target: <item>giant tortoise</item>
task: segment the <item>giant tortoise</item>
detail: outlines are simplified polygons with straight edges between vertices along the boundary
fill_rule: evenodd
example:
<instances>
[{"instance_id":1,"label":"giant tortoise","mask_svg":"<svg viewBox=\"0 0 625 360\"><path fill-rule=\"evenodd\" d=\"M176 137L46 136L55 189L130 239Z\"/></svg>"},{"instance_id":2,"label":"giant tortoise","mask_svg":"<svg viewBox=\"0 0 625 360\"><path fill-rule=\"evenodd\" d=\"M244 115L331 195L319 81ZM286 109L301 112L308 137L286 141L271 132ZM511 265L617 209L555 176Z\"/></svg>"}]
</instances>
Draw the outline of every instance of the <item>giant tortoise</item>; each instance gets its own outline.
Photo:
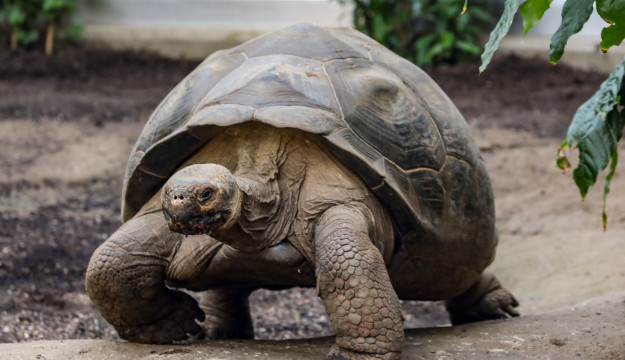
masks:
<instances>
[{"instance_id":1,"label":"giant tortoise","mask_svg":"<svg viewBox=\"0 0 625 360\"><path fill-rule=\"evenodd\" d=\"M443 92L423 71L356 30L299 25L259 37L237 47L212 54L174 88L153 113L131 153L124 182L122 214L124 224L94 252L87 270L86 286L93 303L124 340L143 343L166 343L201 338L253 338L248 295L257 288L280 289L296 286L315 287L327 310L336 340L327 358L368 359L400 359L404 329L399 300L445 300L454 323L516 315L516 301L485 268L493 261L497 240L491 184L478 149L461 114ZM199 305L192 296L172 288L183 288L200 292Z\"/></svg>"}]
</instances>

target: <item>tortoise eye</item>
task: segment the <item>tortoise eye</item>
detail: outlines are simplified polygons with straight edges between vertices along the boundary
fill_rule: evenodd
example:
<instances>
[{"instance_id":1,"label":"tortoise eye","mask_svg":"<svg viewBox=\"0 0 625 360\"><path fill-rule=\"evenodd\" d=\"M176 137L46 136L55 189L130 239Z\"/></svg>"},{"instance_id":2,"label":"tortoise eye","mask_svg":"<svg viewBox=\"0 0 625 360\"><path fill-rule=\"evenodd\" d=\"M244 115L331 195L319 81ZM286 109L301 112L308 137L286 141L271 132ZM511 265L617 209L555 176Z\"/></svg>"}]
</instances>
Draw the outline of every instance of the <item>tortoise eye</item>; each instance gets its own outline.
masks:
<instances>
[{"instance_id":1,"label":"tortoise eye","mask_svg":"<svg viewBox=\"0 0 625 360\"><path fill-rule=\"evenodd\" d=\"M209 189L209 190L204 191L200 198L201 201L204 202L208 201L212 196L212 190Z\"/></svg>"}]
</instances>

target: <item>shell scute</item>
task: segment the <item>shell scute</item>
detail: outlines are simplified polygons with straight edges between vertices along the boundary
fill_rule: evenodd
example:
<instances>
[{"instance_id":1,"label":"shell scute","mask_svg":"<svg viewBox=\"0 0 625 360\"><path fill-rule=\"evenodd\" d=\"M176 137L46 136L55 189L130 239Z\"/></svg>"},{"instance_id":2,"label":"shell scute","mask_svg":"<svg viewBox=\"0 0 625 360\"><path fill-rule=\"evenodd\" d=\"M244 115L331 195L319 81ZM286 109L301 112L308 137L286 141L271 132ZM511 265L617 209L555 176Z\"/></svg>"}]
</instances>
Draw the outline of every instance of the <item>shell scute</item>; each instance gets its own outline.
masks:
<instances>
[{"instance_id":1,"label":"shell scute","mask_svg":"<svg viewBox=\"0 0 625 360\"><path fill-rule=\"evenodd\" d=\"M411 89L435 124L444 143L446 154L465 160L475 165L479 158L479 150L472 138L470 128L457 108L443 91L425 72L408 61L396 55L385 47L373 47L371 53L372 61L383 66L403 80L404 84Z\"/></svg>"},{"instance_id":2,"label":"shell scute","mask_svg":"<svg viewBox=\"0 0 625 360\"><path fill-rule=\"evenodd\" d=\"M333 81L336 93L346 121L356 134L403 169L424 167L440 170L445 158L445 147L436 126L429 113L420 100L403 82L399 77L387 69L362 59L333 60L325 65L328 73Z\"/></svg>"},{"instance_id":3,"label":"shell scute","mask_svg":"<svg viewBox=\"0 0 625 360\"><path fill-rule=\"evenodd\" d=\"M231 50L235 52L238 51L244 52L250 58L279 54L284 55L291 55L321 61L326 61L332 59L339 59L359 57L368 58L367 50L352 43L351 38L340 32L308 24L299 24L259 37Z\"/></svg>"},{"instance_id":4,"label":"shell scute","mask_svg":"<svg viewBox=\"0 0 625 360\"><path fill-rule=\"evenodd\" d=\"M248 60L235 71L224 76L199 102L198 107L205 107L215 103L224 104L243 104L257 108L276 106L305 106L313 108L319 108L338 113L339 111L327 77L324 73L322 64L316 61L287 55L272 55L259 58L253 58Z\"/></svg>"}]
</instances>

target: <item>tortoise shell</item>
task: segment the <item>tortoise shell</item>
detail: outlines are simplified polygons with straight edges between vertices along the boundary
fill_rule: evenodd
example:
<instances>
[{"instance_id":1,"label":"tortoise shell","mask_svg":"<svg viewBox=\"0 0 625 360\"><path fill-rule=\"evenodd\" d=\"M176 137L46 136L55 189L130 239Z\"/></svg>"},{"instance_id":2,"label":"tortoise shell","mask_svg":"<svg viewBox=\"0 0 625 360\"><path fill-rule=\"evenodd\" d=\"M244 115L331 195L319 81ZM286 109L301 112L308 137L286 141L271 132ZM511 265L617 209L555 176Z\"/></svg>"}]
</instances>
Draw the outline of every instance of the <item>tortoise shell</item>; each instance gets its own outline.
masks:
<instances>
[{"instance_id":1,"label":"tortoise shell","mask_svg":"<svg viewBox=\"0 0 625 360\"><path fill-rule=\"evenodd\" d=\"M397 237L410 251L411 244L419 243L417 257L440 251L441 244L448 244L450 258L458 241L478 242L490 249L496 244L493 198L489 179L467 124L451 101L426 73L365 35L349 28L324 28L305 24L294 26L256 38L234 48L212 54L174 88L153 113L131 153L124 182L122 217L124 221L131 219L188 157L210 140L222 127L254 121L280 128L295 128L321 136L331 153L359 176L387 207L393 219Z\"/></svg>"}]
</instances>

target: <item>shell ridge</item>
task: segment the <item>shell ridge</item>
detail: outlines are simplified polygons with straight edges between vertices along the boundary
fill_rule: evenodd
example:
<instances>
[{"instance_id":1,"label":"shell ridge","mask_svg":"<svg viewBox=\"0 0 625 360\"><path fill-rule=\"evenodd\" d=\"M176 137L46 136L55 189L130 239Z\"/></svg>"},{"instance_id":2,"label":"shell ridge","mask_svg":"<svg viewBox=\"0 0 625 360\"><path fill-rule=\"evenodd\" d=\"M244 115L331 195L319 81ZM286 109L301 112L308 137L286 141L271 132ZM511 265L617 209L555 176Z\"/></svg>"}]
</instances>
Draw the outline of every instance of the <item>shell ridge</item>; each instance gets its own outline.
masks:
<instances>
[{"instance_id":1,"label":"shell ridge","mask_svg":"<svg viewBox=\"0 0 625 360\"><path fill-rule=\"evenodd\" d=\"M436 120L434 119L433 114L431 107L427 105L419 94L414 85L409 82L403 81L404 85L410 90L414 98L422 107L425 111L425 116L433 126L437 133L439 141L437 142L437 147L438 144L442 145L444 153L447 155L448 154L447 145L444 140L443 135ZM399 73L395 72L392 68L389 67L389 70L397 76L401 78ZM428 147L429 148L434 149L436 146Z\"/></svg>"},{"instance_id":2,"label":"shell ridge","mask_svg":"<svg viewBox=\"0 0 625 360\"><path fill-rule=\"evenodd\" d=\"M205 105L193 112L192 116L189 118L191 119L199 113L208 110L212 107L235 105L238 107L246 107L254 110L258 110L258 108L249 105L241 104L224 104L216 102L212 102L214 103L203 104Z\"/></svg>"},{"instance_id":3,"label":"shell ridge","mask_svg":"<svg viewBox=\"0 0 625 360\"><path fill-rule=\"evenodd\" d=\"M404 171L408 174L409 174L420 171L432 171L430 172L440 173L440 170L435 169L426 167L416 167L418 168L414 168L410 169ZM441 169L443 168L446 162L446 159L445 161L441 167Z\"/></svg>"},{"instance_id":4,"label":"shell ridge","mask_svg":"<svg viewBox=\"0 0 625 360\"><path fill-rule=\"evenodd\" d=\"M209 95L211 91L219 85L234 72L239 69L245 64L249 61L249 57L243 52L230 53L233 54L242 54L246 59L236 67L232 69L209 89L207 89L205 93L199 100L197 105L192 109L190 113L193 114L197 113L200 110L206 106L203 105L206 105L203 100ZM192 114L187 120L192 117ZM203 106L200 108L198 107Z\"/></svg>"},{"instance_id":5,"label":"shell ridge","mask_svg":"<svg viewBox=\"0 0 625 360\"><path fill-rule=\"evenodd\" d=\"M168 175L164 175L158 174L152 171L140 163L137 167L137 169L149 175L160 178L165 179L166 179L170 176Z\"/></svg>"},{"instance_id":6,"label":"shell ridge","mask_svg":"<svg viewBox=\"0 0 625 360\"><path fill-rule=\"evenodd\" d=\"M346 127L350 126L346 123L342 105L339 100L338 97L334 84L331 77L329 75L325 66L325 63L322 63L322 68L325 75L328 80L329 83L336 102L340 112L340 116Z\"/></svg>"},{"instance_id":7,"label":"shell ridge","mask_svg":"<svg viewBox=\"0 0 625 360\"><path fill-rule=\"evenodd\" d=\"M278 56L283 57L289 57L311 61L317 62L319 63L323 63L330 60L321 60L308 57L300 56L292 54L277 53L273 53L271 54L267 54L252 56L248 57L248 59L258 59L274 57Z\"/></svg>"},{"instance_id":8,"label":"shell ridge","mask_svg":"<svg viewBox=\"0 0 625 360\"><path fill-rule=\"evenodd\" d=\"M464 159L458 157L452 154L448 154L447 153L446 158L447 161L447 158L452 158L458 161L465 163L469 166L475 171L475 165L471 163L471 162ZM442 170L444 166L447 162L446 160L441 169Z\"/></svg>"}]
</instances>

